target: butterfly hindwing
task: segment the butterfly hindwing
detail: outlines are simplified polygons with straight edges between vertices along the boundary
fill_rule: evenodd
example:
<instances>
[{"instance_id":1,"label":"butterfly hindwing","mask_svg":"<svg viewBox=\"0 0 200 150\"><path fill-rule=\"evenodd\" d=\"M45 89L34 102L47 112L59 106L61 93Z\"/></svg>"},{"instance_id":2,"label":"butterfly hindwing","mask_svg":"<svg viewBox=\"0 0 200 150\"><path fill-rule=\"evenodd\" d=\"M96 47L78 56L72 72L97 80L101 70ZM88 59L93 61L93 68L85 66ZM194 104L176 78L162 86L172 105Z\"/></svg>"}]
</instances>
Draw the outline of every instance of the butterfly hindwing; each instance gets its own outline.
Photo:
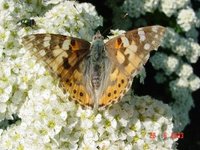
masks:
<instances>
[{"instance_id":1,"label":"butterfly hindwing","mask_svg":"<svg viewBox=\"0 0 200 150\"><path fill-rule=\"evenodd\" d=\"M90 43L84 40L57 34L32 34L34 35L29 35L24 37L22 41L23 45L35 56L36 56L38 60L42 60L47 66L50 70L60 78L60 82L64 90L70 93L70 97L82 105L92 105L93 103L89 93L85 88L86 84L83 79L83 72L80 67L83 65L83 60L85 56L89 53Z\"/></svg>"},{"instance_id":2,"label":"butterfly hindwing","mask_svg":"<svg viewBox=\"0 0 200 150\"><path fill-rule=\"evenodd\" d=\"M99 102L99 107L105 107L110 105L111 104L118 102L128 90L130 88L132 81L132 77L127 77L118 67L113 64L112 70L109 76L108 75L107 83L108 81L107 87L103 90L102 95L99 99L98 104Z\"/></svg>"},{"instance_id":3,"label":"butterfly hindwing","mask_svg":"<svg viewBox=\"0 0 200 150\"><path fill-rule=\"evenodd\" d=\"M148 26L150 27L139 28L135 30L129 31L122 35L116 37L108 41L105 45L105 50L107 51L110 61L114 63L113 64L111 70L112 70L110 76L108 76L108 81L110 84L105 88L101 97L99 100L99 105L103 107L110 105L110 104L118 102L124 95L129 89L131 86L132 81L134 77L141 68L147 61L152 50L156 50L159 47L160 43L165 31L165 28L161 26Z\"/></svg>"}]
</instances>

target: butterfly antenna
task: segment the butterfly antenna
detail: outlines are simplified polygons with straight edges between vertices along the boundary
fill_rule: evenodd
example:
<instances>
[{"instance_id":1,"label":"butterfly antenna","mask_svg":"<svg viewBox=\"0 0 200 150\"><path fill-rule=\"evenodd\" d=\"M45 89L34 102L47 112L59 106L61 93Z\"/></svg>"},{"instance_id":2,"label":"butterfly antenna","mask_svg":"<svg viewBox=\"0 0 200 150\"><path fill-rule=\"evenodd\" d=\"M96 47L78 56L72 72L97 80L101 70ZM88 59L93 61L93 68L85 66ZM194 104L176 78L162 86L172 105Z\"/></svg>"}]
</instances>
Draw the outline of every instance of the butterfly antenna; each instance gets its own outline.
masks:
<instances>
[{"instance_id":1,"label":"butterfly antenna","mask_svg":"<svg viewBox=\"0 0 200 150\"><path fill-rule=\"evenodd\" d=\"M103 32L102 35L103 35L115 25L111 25L111 26L106 28ZM128 13L125 13L124 15L119 18L123 19L127 19L126 18L128 15Z\"/></svg>"},{"instance_id":2,"label":"butterfly antenna","mask_svg":"<svg viewBox=\"0 0 200 150\"><path fill-rule=\"evenodd\" d=\"M107 27L102 33L102 35L103 35L109 31L113 26L112 24L111 26Z\"/></svg>"}]
</instances>

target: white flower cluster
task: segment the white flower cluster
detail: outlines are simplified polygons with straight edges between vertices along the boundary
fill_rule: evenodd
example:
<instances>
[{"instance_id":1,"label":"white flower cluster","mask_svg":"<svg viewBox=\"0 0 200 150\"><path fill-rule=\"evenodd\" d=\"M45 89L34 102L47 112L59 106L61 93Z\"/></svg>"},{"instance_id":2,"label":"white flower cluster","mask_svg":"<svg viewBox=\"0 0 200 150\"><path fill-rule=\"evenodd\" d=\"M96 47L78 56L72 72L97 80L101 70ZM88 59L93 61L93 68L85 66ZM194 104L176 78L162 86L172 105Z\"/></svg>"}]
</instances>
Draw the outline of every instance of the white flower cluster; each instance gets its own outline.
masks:
<instances>
[{"instance_id":1,"label":"white flower cluster","mask_svg":"<svg viewBox=\"0 0 200 150\"><path fill-rule=\"evenodd\" d=\"M39 18L35 20L39 22L38 26L43 29L46 29L46 32L56 33L65 34L71 36L80 37L89 41L91 41L92 37L94 34L94 29L97 27L102 25L102 19L101 17L97 17L97 14L94 6L88 3L76 4L78 3L72 2L67 1L59 5L55 6L45 14L44 18ZM51 22L48 21L51 20Z\"/></svg>"},{"instance_id":2,"label":"white flower cluster","mask_svg":"<svg viewBox=\"0 0 200 150\"><path fill-rule=\"evenodd\" d=\"M124 12L128 13L129 16L137 18L147 13L148 12L152 12L152 13L157 9L164 13L167 17L175 16L177 19L177 24L181 27L183 31L187 31L192 30L196 27L199 27L200 25L200 20L192 8L190 8L191 3L190 0L143 0L139 1L135 0L125 0L121 8L123 11Z\"/></svg>"},{"instance_id":3,"label":"white flower cluster","mask_svg":"<svg viewBox=\"0 0 200 150\"><path fill-rule=\"evenodd\" d=\"M160 1L161 0L144 0L144 4L143 7L144 5L144 10L147 12L152 12L157 8Z\"/></svg>"},{"instance_id":4,"label":"white flower cluster","mask_svg":"<svg viewBox=\"0 0 200 150\"><path fill-rule=\"evenodd\" d=\"M37 24L38 30L31 31L31 32L38 33L54 33L77 37L82 38L86 40L91 41L92 37L94 34L94 29L102 25L102 17L98 16L97 15L96 11L94 6L88 3L84 3L78 4L76 2L72 1L64 1L55 6L51 9L44 13L44 17L33 17ZM27 32L23 28L21 33ZM48 3L44 3L49 5L50 1L49 0ZM29 33L30 35L30 32L26 33L28 34Z\"/></svg>"},{"instance_id":5,"label":"white flower cluster","mask_svg":"<svg viewBox=\"0 0 200 150\"><path fill-rule=\"evenodd\" d=\"M27 58L23 57L19 57L15 59L10 59L6 60L6 58L4 61L0 62L0 68L1 70L0 77L0 121L1 121L5 119L13 119L12 113L13 114L18 113L20 108L25 101L27 94L28 89L32 84L34 81L33 79L45 73L45 68L37 64L35 64L35 61L27 57Z\"/></svg>"},{"instance_id":6,"label":"white flower cluster","mask_svg":"<svg viewBox=\"0 0 200 150\"><path fill-rule=\"evenodd\" d=\"M200 87L200 78L193 73L193 69L192 67L188 62L192 63L195 63L198 59L200 55L200 45L197 43L191 40L186 39L180 36L171 29L168 29L166 35L166 36L163 42L163 47L168 48L166 49L170 49L176 54L170 55L163 52L158 52L151 58L151 62L155 69L161 69L165 72L163 73L160 72L156 77L156 80L161 83L166 81L169 82L169 85L172 96L176 101L172 104L172 107L175 118L175 125L176 129L180 131L184 129L184 128L189 122L189 118L188 114L187 114L193 105L192 92L198 90ZM183 62L185 58L189 61L187 62ZM174 78L169 78L167 77L174 76Z\"/></svg>"},{"instance_id":7,"label":"white flower cluster","mask_svg":"<svg viewBox=\"0 0 200 150\"><path fill-rule=\"evenodd\" d=\"M196 63L200 55L200 45L198 43L191 39L187 39L183 37L176 33L173 29L169 28L168 29L166 34L166 38L165 38L163 43L163 47L170 49L179 56L183 56L186 57L187 61L189 61L191 63Z\"/></svg>"},{"instance_id":8,"label":"white flower cluster","mask_svg":"<svg viewBox=\"0 0 200 150\"><path fill-rule=\"evenodd\" d=\"M126 12L132 17L139 17L141 15L146 13L147 12L152 12L159 8L159 9L169 17L178 12L178 10L179 10L186 7L186 6L190 4L190 0L144 0L140 1L134 0L125 0L121 8Z\"/></svg>"},{"instance_id":9,"label":"white flower cluster","mask_svg":"<svg viewBox=\"0 0 200 150\"><path fill-rule=\"evenodd\" d=\"M0 137L0 149L4 150L5 149L9 150L18 149L34 149L32 150L41 149L68 149L72 150L81 149L92 149L90 150L107 149L111 150L114 149L124 149L129 150L136 149L140 150L153 149L159 149L168 150L174 148L174 143L177 139L177 137L172 137L173 129L172 116L172 112L169 106L153 99L148 96L140 97L127 98L125 102L114 105L109 109L98 112L89 109L84 110L79 107L77 108L75 104L66 101L62 102L56 95L56 89L52 90L48 90L44 82L34 86L29 92L29 101L26 102L21 109L19 115L22 119L18 124L14 125L3 131Z\"/></svg>"},{"instance_id":10,"label":"white flower cluster","mask_svg":"<svg viewBox=\"0 0 200 150\"><path fill-rule=\"evenodd\" d=\"M190 4L190 0L161 0L160 3L160 10L163 12L169 17L177 13L177 11L181 9L186 7L186 6Z\"/></svg>"},{"instance_id":11,"label":"white flower cluster","mask_svg":"<svg viewBox=\"0 0 200 150\"><path fill-rule=\"evenodd\" d=\"M180 10L179 14L178 12L177 22L184 31L188 31L192 29L192 28L197 26L198 24L198 20L196 15L193 9L191 8L188 8Z\"/></svg>"}]
</instances>

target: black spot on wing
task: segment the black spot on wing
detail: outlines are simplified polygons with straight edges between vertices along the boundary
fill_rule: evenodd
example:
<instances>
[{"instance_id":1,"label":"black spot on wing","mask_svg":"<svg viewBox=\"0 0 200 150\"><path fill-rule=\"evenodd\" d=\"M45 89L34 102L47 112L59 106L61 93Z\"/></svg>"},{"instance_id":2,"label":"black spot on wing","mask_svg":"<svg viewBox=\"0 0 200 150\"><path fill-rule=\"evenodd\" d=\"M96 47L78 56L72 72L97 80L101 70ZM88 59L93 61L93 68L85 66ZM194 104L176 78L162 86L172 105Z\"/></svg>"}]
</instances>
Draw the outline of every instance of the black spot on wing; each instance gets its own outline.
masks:
<instances>
[{"instance_id":1,"label":"black spot on wing","mask_svg":"<svg viewBox=\"0 0 200 150\"><path fill-rule=\"evenodd\" d=\"M63 65L65 69L69 69L71 66L68 61L68 58L63 57Z\"/></svg>"}]
</instances>

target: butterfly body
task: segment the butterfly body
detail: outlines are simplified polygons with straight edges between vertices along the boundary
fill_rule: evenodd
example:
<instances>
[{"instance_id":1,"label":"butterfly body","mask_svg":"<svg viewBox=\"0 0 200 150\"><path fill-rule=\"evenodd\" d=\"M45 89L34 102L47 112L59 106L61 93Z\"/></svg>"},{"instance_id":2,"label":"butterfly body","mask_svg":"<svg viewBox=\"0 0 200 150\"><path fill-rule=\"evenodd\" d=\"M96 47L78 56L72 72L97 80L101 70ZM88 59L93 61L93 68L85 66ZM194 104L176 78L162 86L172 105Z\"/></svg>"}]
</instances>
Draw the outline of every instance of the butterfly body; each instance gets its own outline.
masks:
<instances>
[{"instance_id":1,"label":"butterfly body","mask_svg":"<svg viewBox=\"0 0 200 150\"><path fill-rule=\"evenodd\" d=\"M38 60L43 60L51 71L59 77L62 87L65 91L70 93L70 98L83 106L87 106L95 108L104 107L108 106L119 101L130 88L134 77L149 58L149 54L153 49L157 49L164 34L165 28L161 26L150 26L126 32L126 33L109 40L105 44L102 35L98 32L97 32L91 43L81 39L57 34L38 34L26 36L23 39L23 45L32 52L33 55L37 57Z\"/></svg>"},{"instance_id":2,"label":"butterfly body","mask_svg":"<svg viewBox=\"0 0 200 150\"><path fill-rule=\"evenodd\" d=\"M93 40L90 47L90 51L89 54L88 59L85 60L86 64L87 62L90 64L86 65L86 74L89 74L90 80L92 87L94 90L98 90L101 85L101 79L102 81L105 75L104 74L106 71L106 63L108 59L106 55L106 53L103 38L99 32L97 32L95 36L94 35Z\"/></svg>"},{"instance_id":3,"label":"butterfly body","mask_svg":"<svg viewBox=\"0 0 200 150\"><path fill-rule=\"evenodd\" d=\"M98 107L98 100L102 92L103 87L106 81L107 74L109 71L108 65L109 67L110 63L108 56L106 52L104 40L103 36L99 33L101 32L97 32L93 37L93 40L90 47L88 56L86 57L85 58L83 62L85 63L84 65L85 67L83 73L84 71L85 77L85 81L87 81L87 85L89 86L86 86L88 91L91 91L93 97L94 103L94 107Z\"/></svg>"}]
</instances>

